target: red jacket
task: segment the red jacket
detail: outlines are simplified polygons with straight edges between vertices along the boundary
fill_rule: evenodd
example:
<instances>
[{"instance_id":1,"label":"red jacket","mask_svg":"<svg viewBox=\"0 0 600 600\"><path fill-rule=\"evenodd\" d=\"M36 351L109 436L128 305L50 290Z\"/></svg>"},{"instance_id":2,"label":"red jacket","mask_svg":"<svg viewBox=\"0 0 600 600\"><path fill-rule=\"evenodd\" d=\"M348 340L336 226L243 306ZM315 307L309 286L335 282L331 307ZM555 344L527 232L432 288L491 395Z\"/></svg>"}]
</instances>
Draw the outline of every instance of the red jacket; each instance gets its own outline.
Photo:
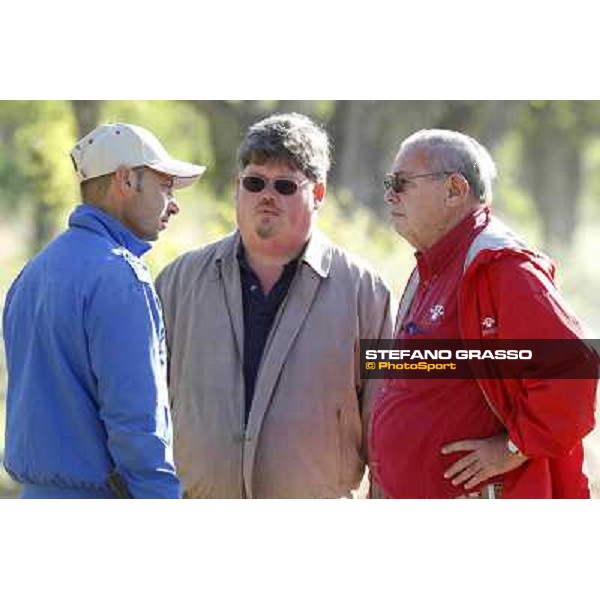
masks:
<instances>
[{"instance_id":1,"label":"red jacket","mask_svg":"<svg viewBox=\"0 0 600 600\"><path fill-rule=\"evenodd\" d=\"M478 382L492 410L507 429L510 438L530 460L517 469L504 475L503 498L589 498L588 482L582 471L583 450L581 439L593 429L597 379L568 379L568 367L558 361L555 365L544 364L544 376L534 370L521 379L480 378ZM495 218L472 244L467 257L459 294L459 326L462 339L572 339L585 338L580 323L567 307L554 286L554 266L548 258L528 250ZM598 362L595 352L582 342L578 357L596 374ZM548 367L552 376L548 378Z\"/></svg>"}]
</instances>

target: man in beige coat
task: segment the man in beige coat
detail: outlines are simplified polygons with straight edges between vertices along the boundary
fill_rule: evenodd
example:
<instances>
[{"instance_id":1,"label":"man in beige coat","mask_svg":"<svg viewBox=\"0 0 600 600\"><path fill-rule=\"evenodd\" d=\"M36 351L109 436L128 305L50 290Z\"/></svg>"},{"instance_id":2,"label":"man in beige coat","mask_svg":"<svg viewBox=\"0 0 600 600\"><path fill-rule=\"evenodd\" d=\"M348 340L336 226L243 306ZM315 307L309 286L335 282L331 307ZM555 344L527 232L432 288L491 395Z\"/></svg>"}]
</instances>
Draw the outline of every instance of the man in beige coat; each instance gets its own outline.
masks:
<instances>
[{"instance_id":1,"label":"man in beige coat","mask_svg":"<svg viewBox=\"0 0 600 600\"><path fill-rule=\"evenodd\" d=\"M250 127L238 152L239 171L235 189L238 230L221 240L180 257L160 274L156 285L163 304L170 360L170 390L175 432L175 460L187 498L327 498L351 496L363 478L366 455L366 423L369 404L378 381L360 380L359 339L390 338L389 292L377 274L326 239L313 225L325 197L326 177L330 164L328 135L304 115L275 115Z\"/></svg>"}]
</instances>

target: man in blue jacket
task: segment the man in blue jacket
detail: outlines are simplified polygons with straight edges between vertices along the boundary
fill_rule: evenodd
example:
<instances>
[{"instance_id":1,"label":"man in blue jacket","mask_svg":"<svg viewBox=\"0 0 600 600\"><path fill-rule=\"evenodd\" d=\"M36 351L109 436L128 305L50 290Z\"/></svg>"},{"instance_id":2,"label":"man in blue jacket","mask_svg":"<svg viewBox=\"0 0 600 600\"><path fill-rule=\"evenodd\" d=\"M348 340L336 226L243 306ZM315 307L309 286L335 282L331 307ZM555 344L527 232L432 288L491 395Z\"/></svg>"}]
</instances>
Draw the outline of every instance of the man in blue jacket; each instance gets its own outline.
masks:
<instances>
[{"instance_id":1,"label":"man in blue jacket","mask_svg":"<svg viewBox=\"0 0 600 600\"><path fill-rule=\"evenodd\" d=\"M23 498L179 498L180 486L173 462L171 420L166 389L166 352L162 314L149 271L140 258L179 209L171 191L191 184L203 174L205 168L171 158L153 133L131 124L101 125L78 142L70 153L80 182L83 202L69 217L69 228L27 264L8 291L3 317L8 375L5 466L9 474L23 485Z\"/></svg>"}]
</instances>

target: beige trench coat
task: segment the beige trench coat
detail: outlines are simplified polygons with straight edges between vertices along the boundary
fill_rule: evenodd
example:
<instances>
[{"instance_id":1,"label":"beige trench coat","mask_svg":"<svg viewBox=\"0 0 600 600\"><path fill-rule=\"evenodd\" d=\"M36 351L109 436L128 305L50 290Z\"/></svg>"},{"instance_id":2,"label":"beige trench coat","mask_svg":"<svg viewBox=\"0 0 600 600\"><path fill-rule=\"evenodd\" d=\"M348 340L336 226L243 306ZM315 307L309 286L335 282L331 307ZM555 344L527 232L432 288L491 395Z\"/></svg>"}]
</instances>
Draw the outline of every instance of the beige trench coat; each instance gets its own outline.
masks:
<instances>
[{"instance_id":1,"label":"beige trench coat","mask_svg":"<svg viewBox=\"0 0 600 600\"><path fill-rule=\"evenodd\" d=\"M249 420L244 428L243 327L242 291L236 254L240 239L237 232L202 249L185 254L163 270L155 284L163 305L169 352L169 383L175 435L175 460L186 496L201 498L320 498L349 496L360 483L366 463L365 423L369 404L379 382L360 380L359 339L391 337L390 293L379 277L315 231L309 242L288 293L279 310L267 340L257 378Z\"/></svg>"}]
</instances>

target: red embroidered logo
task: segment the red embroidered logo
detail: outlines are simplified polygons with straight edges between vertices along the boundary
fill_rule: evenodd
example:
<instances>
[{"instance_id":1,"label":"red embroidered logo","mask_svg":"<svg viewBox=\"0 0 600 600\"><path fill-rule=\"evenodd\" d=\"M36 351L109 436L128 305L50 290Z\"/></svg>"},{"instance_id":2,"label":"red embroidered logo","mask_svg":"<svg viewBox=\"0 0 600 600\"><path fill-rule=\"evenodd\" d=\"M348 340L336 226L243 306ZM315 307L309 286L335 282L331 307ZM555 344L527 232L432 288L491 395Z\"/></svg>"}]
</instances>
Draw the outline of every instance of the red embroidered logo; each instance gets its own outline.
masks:
<instances>
[{"instance_id":1,"label":"red embroidered logo","mask_svg":"<svg viewBox=\"0 0 600 600\"><path fill-rule=\"evenodd\" d=\"M444 314L445 310L443 306L439 304L434 306L434 307L430 309L430 320L432 321L436 321L441 318Z\"/></svg>"},{"instance_id":2,"label":"red embroidered logo","mask_svg":"<svg viewBox=\"0 0 600 600\"><path fill-rule=\"evenodd\" d=\"M481 323L482 335L489 335L494 333L497 331L497 327L496 318L488 316L483 319Z\"/></svg>"}]
</instances>

